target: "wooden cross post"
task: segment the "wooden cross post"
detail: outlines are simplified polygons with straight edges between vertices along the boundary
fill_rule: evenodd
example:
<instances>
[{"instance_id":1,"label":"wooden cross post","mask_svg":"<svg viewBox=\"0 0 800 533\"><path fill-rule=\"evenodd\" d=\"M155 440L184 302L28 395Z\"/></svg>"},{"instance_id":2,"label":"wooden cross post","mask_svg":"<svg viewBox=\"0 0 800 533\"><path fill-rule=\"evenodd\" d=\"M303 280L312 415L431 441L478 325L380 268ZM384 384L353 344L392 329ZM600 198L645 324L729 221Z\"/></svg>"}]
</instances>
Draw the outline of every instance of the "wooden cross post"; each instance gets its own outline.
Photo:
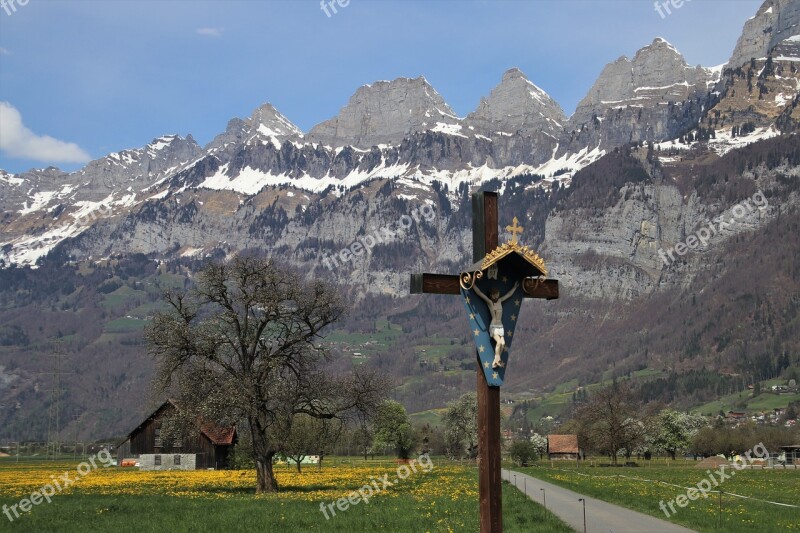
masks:
<instances>
[{"instance_id":1,"label":"wooden cross post","mask_svg":"<svg viewBox=\"0 0 800 533\"><path fill-rule=\"evenodd\" d=\"M500 387L489 385L481 364L480 355L476 353L478 359L477 374L478 426L479 452L478 457L480 508L480 533L500 533L502 529L501 472L500 418ZM477 192L472 195L473 227L473 261L478 262L483 260L487 253L498 247L498 196L496 192ZM425 274L411 274L411 294L443 294L460 295L459 275ZM522 284L523 295L527 298L555 299L559 297L559 281L549 279L542 281L526 278ZM515 244L521 230L515 217L514 224L508 228Z\"/></svg>"}]
</instances>

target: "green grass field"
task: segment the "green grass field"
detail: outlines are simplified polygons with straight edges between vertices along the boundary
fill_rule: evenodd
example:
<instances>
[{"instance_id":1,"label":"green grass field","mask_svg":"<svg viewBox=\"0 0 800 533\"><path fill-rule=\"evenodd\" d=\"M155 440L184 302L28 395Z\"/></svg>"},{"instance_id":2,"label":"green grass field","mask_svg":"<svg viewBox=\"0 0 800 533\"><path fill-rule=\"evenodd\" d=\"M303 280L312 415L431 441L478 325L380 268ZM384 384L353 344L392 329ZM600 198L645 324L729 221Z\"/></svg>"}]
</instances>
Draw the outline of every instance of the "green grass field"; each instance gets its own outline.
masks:
<instances>
[{"instance_id":1,"label":"green grass field","mask_svg":"<svg viewBox=\"0 0 800 533\"><path fill-rule=\"evenodd\" d=\"M276 469L283 490L277 494L255 496L253 488L254 471L140 472L136 469L110 467L93 471L77 479L69 489L52 497L52 503L43 502L12 522L0 514L0 531L38 532L47 531L90 533L94 532L189 531L328 531L349 533L378 530L401 532L431 531L435 532L478 531L477 477L474 466L462 466L434 458L432 469L418 472L366 502L361 502L343 511L322 513L319 505L330 503L369 483L371 478L397 471L393 462L364 464L356 461L345 462L334 459L319 472L309 466L300 475L292 469ZM71 471L74 479L76 462L17 462L0 458L0 505L14 505L54 477ZM572 530L507 484L503 492L504 523L506 532L537 531L547 533L565 533Z\"/></svg>"},{"instance_id":2,"label":"green grass field","mask_svg":"<svg viewBox=\"0 0 800 533\"><path fill-rule=\"evenodd\" d=\"M108 294L103 299L102 304L104 308L114 311L118 311L124 308L137 297L144 298L147 296L146 292L133 289L126 285L123 286Z\"/></svg>"},{"instance_id":3,"label":"green grass field","mask_svg":"<svg viewBox=\"0 0 800 533\"><path fill-rule=\"evenodd\" d=\"M439 409L434 409L411 414L409 416L414 425L419 427L428 424L432 426L436 426L442 424L441 419L445 412L445 409L441 408Z\"/></svg>"},{"instance_id":4,"label":"green grass field","mask_svg":"<svg viewBox=\"0 0 800 533\"><path fill-rule=\"evenodd\" d=\"M533 476L590 496L626 507L703 532L750 533L759 532L800 531L800 510L757 501L764 500L800 506L800 470L740 470L718 486L725 493L722 497L722 513L720 518L718 493L690 502L684 509L674 504L675 513L668 518L659 506L662 501L669 510L668 502L673 501L680 495L686 495L687 489L708 478L707 469L718 479L715 469L698 468L689 462L677 461L643 468L601 468L584 465L577 467L572 463L557 464L545 463L538 466L517 469ZM730 493L753 498L749 499L734 497Z\"/></svg>"},{"instance_id":5,"label":"green grass field","mask_svg":"<svg viewBox=\"0 0 800 533\"><path fill-rule=\"evenodd\" d=\"M108 321L104 325L104 331L108 333L124 333L140 331L147 325L148 321L133 318L124 317Z\"/></svg>"},{"instance_id":6,"label":"green grass field","mask_svg":"<svg viewBox=\"0 0 800 533\"><path fill-rule=\"evenodd\" d=\"M777 394L766 391L755 397L751 397L751 393L748 391L727 395L693 409L694 412L705 415L717 415L721 411L725 413L731 410L744 410L748 412L767 411L780 407L787 407L791 402L800 401L800 394Z\"/></svg>"},{"instance_id":7,"label":"green grass field","mask_svg":"<svg viewBox=\"0 0 800 533\"><path fill-rule=\"evenodd\" d=\"M557 417L569 409L573 404L573 395L579 384L577 380L573 380L557 385L552 391L533 398L536 402L536 406L528 410L527 415L528 421L534 424L540 421L542 417L549 416ZM631 373L631 379L640 382L663 376L664 372L647 368ZM600 388L609 385L613 382L610 375L601 382L587 385L586 389L591 393Z\"/></svg>"}]
</instances>

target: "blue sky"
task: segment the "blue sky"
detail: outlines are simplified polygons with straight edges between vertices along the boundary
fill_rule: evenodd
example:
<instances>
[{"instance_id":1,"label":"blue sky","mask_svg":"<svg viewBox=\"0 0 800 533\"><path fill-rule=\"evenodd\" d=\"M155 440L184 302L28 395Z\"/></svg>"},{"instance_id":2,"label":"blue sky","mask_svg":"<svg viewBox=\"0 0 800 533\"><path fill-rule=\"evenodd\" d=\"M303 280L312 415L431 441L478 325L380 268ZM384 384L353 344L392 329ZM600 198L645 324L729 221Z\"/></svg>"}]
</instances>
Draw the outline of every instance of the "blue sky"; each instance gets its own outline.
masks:
<instances>
[{"instance_id":1,"label":"blue sky","mask_svg":"<svg viewBox=\"0 0 800 533\"><path fill-rule=\"evenodd\" d=\"M651 0L488 0L351 0L328 18L317 0L203 0L5 0L6 8L0 9L0 168L13 172L53 165L70 171L82 166L82 161L127 148L141 147L164 133L192 134L202 146L225 129L228 119L248 116L259 105L268 101L304 131L335 115L359 86L376 80L424 75L460 116L467 115L498 82L505 70L515 65L559 102L569 116L606 64L625 54L628 58L659 35L675 45L692 65L716 66L728 60L744 23L760 7L761 0L689 0L662 19Z\"/></svg>"}]
</instances>

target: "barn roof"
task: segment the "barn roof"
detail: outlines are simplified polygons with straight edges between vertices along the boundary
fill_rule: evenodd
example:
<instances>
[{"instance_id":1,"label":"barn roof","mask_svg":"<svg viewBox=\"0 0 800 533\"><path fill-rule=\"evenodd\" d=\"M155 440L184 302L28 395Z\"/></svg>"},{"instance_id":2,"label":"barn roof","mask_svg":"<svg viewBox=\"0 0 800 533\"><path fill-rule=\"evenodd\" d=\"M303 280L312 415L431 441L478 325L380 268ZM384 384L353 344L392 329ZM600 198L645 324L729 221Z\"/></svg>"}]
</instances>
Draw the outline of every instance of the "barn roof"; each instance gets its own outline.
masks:
<instances>
[{"instance_id":1,"label":"barn roof","mask_svg":"<svg viewBox=\"0 0 800 533\"><path fill-rule=\"evenodd\" d=\"M131 439L133 435L137 432L142 429L146 422L151 419L156 417L160 412L170 406L175 407L174 403L170 400L167 400L148 416L134 429L127 435L125 440ZM122 441L123 443L126 441Z\"/></svg>"},{"instance_id":2,"label":"barn roof","mask_svg":"<svg viewBox=\"0 0 800 533\"><path fill-rule=\"evenodd\" d=\"M579 453L578 440L577 435L548 435L547 439L548 441L548 453Z\"/></svg>"},{"instance_id":3,"label":"barn roof","mask_svg":"<svg viewBox=\"0 0 800 533\"><path fill-rule=\"evenodd\" d=\"M222 426L212 422L204 422L195 424L203 435L204 435L215 445L230 445L234 444L236 434L236 430L235 426ZM147 421L158 416L160 412L170 407L180 411L176 401L169 398L132 431L127 436L126 440L130 439L134 434L142 428Z\"/></svg>"},{"instance_id":4,"label":"barn roof","mask_svg":"<svg viewBox=\"0 0 800 533\"><path fill-rule=\"evenodd\" d=\"M232 445L233 443L236 432L235 427L227 427L217 426L213 424L203 424L200 428L201 432L207 436L214 445Z\"/></svg>"}]
</instances>

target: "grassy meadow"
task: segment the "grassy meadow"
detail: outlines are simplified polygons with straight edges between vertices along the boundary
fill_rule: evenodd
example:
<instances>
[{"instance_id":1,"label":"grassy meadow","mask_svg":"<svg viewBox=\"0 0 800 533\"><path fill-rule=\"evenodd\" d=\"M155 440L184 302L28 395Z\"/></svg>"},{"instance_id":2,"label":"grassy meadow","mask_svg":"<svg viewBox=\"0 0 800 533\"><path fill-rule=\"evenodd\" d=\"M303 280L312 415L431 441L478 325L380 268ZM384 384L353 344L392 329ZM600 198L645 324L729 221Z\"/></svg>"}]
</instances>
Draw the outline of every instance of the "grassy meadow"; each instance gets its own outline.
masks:
<instances>
[{"instance_id":1,"label":"grassy meadow","mask_svg":"<svg viewBox=\"0 0 800 533\"><path fill-rule=\"evenodd\" d=\"M328 531L352 533L359 531L435 532L478 531L478 499L477 476L475 467L434 459L428 472L417 466L417 472L376 494L366 503L362 501L342 512L335 507L336 501L387 473L391 482L397 475L397 466L393 462L369 463L331 460L321 471L309 466L300 473L284 467L275 467L281 491L275 494L254 495L255 472L251 470L170 472L141 472L135 468L100 467L81 476L76 472L77 462L18 462L6 457L0 460L0 505L10 506L66 473L74 483L52 497L51 504L44 501L12 522L0 514L0 531L50 531L87 533L105 531L225 531L234 528L239 531ZM568 532L572 530L511 487L506 485L503 496L505 531ZM328 509L328 519L320 510L321 503L334 504L335 517Z\"/></svg>"},{"instance_id":2,"label":"grassy meadow","mask_svg":"<svg viewBox=\"0 0 800 533\"><path fill-rule=\"evenodd\" d=\"M667 460L646 467L606 468L593 467L586 465L577 466L573 463L545 462L529 468L514 468L532 476L595 498L623 506L703 532L749 533L762 532L800 531L800 508L790 508L757 501L764 500L800 506L800 470L746 470L738 471L714 489L755 499L742 498L723 493L721 520L719 509L719 494L714 494L692 501L684 509L674 505L676 513L667 518L659 506L661 500L667 503L708 477L707 469L718 479L717 468L697 468L693 461Z\"/></svg>"}]
</instances>

